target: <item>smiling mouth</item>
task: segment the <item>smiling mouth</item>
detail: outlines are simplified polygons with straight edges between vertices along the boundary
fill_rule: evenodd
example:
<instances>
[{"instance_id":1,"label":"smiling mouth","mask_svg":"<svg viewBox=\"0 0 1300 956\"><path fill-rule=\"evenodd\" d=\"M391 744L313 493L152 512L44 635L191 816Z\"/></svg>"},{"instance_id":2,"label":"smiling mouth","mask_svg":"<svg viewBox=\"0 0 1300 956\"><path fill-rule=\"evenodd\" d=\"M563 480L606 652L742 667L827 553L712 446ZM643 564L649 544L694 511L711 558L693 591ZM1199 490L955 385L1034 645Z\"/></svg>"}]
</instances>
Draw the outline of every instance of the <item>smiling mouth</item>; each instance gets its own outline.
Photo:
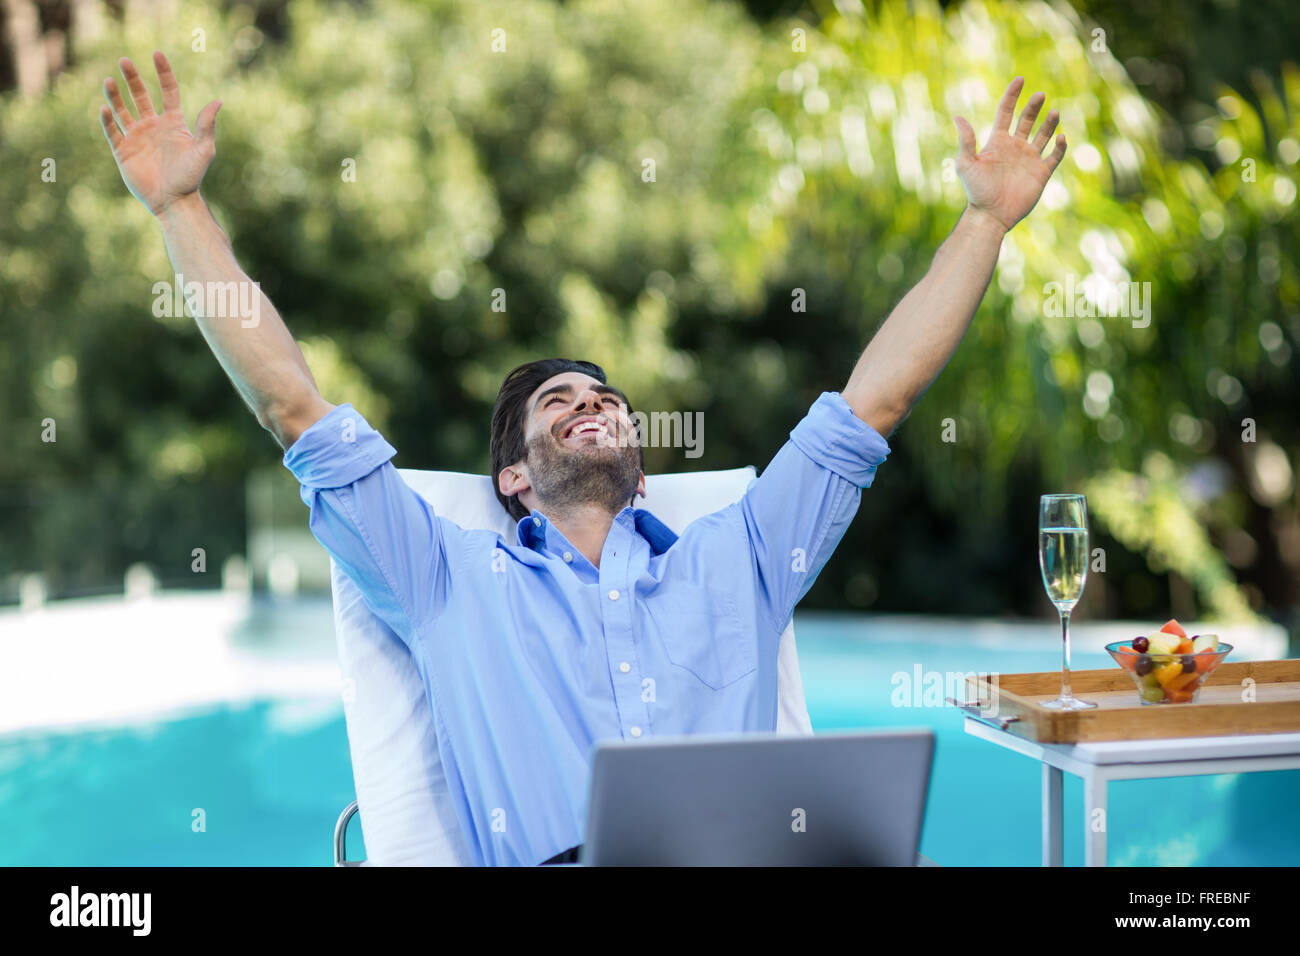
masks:
<instances>
[{"instance_id":1,"label":"smiling mouth","mask_svg":"<svg viewBox=\"0 0 1300 956\"><path fill-rule=\"evenodd\" d=\"M607 437L611 434L608 425L602 421L594 419L589 419L572 426L563 437L561 441L579 440L584 443L587 436L593 436L593 441L598 441L603 436Z\"/></svg>"}]
</instances>

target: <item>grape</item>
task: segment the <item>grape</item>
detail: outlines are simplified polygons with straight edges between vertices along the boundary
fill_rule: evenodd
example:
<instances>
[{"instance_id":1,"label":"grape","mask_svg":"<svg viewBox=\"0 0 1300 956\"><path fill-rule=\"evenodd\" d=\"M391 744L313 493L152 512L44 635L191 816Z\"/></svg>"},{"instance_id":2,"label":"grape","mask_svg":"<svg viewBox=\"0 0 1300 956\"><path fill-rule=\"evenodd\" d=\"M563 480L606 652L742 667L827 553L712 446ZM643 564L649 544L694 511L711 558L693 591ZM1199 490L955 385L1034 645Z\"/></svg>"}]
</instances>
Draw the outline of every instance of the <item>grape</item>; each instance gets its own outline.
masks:
<instances>
[{"instance_id":1,"label":"grape","mask_svg":"<svg viewBox=\"0 0 1300 956\"><path fill-rule=\"evenodd\" d=\"M1147 637L1143 636L1139 636L1132 641L1132 649L1139 653L1146 653L1149 648L1149 641Z\"/></svg>"},{"instance_id":2,"label":"grape","mask_svg":"<svg viewBox=\"0 0 1300 956\"><path fill-rule=\"evenodd\" d=\"M1194 673L1196 670L1196 660L1195 655L1185 655L1181 658L1182 664L1182 669L1184 674Z\"/></svg>"},{"instance_id":3,"label":"grape","mask_svg":"<svg viewBox=\"0 0 1300 956\"><path fill-rule=\"evenodd\" d=\"M1150 657L1144 654L1137 661L1135 667L1135 671L1138 676L1144 676L1153 670L1154 665Z\"/></svg>"}]
</instances>

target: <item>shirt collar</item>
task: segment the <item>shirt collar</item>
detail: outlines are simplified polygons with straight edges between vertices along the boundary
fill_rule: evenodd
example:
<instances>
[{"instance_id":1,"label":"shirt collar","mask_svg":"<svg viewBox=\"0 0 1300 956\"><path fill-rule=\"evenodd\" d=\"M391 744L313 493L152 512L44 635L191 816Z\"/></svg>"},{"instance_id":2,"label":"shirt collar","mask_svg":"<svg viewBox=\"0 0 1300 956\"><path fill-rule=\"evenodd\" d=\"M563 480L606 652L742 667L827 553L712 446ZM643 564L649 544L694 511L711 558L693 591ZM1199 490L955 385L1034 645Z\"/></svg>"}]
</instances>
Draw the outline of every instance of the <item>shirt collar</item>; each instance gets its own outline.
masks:
<instances>
[{"instance_id":1,"label":"shirt collar","mask_svg":"<svg viewBox=\"0 0 1300 956\"><path fill-rule=\"evenodd\" d=\"M676 541L678 536L662 522L646 509L635 509L629 506L625 508L615 517L615 521L620 523L639 534L646 540L653 554L658 555L667 551ZM533 510L531 514L519 520L516 527L519 545L535 550L545 549L547 530L551 523L541 511Z\"/></svg>"}]
</instances>

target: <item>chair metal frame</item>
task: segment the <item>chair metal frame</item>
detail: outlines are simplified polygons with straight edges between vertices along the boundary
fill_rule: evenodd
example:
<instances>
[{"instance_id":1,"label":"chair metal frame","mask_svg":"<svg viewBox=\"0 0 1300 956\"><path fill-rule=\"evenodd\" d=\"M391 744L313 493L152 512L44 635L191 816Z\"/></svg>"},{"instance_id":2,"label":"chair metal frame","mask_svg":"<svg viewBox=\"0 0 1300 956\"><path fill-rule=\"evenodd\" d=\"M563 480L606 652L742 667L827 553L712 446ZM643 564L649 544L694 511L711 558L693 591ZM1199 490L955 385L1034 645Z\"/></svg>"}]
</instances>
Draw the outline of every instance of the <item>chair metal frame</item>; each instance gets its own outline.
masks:
<instances>
[{"instance_id":1,"label":"chair metal frame","mask_svg":"<svg viewBox=\"0 0 1300 956\"><path fill-rule=\"evenodd\" d=\"M359 812L359 803L354 799L342 812L336 823L334 833L334 867L356 867L365 865L366 860L352 861L346 860L346 836L349 820Z\"/></svg>"}]
</instances>

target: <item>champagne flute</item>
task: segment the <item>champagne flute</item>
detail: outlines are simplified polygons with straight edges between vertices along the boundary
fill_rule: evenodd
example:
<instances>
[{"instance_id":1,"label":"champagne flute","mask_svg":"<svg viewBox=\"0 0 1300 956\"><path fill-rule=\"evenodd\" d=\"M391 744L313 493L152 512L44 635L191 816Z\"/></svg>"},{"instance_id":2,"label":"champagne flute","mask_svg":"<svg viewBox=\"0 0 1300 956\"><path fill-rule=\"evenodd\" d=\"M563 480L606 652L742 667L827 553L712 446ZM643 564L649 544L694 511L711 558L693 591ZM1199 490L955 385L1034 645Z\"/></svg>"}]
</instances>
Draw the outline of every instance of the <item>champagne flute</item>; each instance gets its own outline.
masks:
<instances>
[{"instance_id":1,"label":"champagne flute","mask_svg":"<svg viewBox=\"0 0 1300 956\"><path fill-rule=\"evenodd\" d=\"M1040 497L1039 530L1039 552L1040 566L1047 595L1058 610L1061 619L1063 648L1062 687L1059 698L1042 702L1042 706L1054 710L1072 710L1093 708L1098 704L1075 698L1071 692L1069 668L1070 664L1069 626L1071 611L1082 595L1086 579L1089 550L1086 501L1084 495L1068 494L1049 494Z\"/></svg>"}]
</instances>

